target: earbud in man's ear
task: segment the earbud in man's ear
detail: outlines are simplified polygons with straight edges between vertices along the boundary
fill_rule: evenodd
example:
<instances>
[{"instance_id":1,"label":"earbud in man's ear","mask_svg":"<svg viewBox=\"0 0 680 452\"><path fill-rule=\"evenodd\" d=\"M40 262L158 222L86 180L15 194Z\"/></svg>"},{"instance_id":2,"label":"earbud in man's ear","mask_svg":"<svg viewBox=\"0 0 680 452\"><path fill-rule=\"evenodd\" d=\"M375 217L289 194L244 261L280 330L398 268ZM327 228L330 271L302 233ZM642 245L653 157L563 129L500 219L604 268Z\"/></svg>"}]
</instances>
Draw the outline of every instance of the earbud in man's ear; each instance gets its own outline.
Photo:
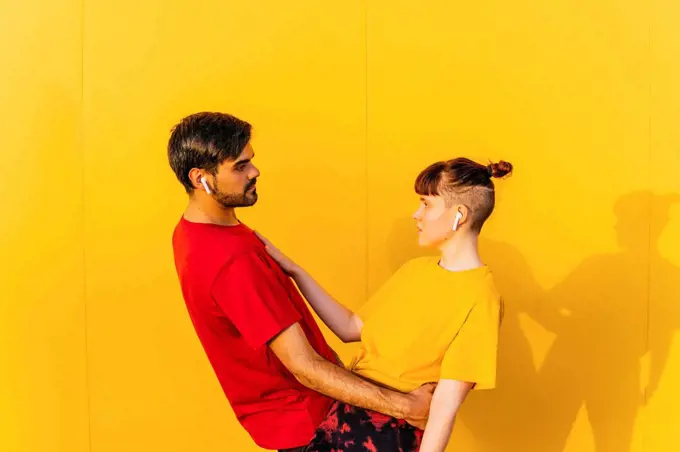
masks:
<instances>
[{"instance_id":1,"label":"earbud in man's ear","mask_svg":"<svg viewBox=\"0 0 680 452\"><path fill-rule=\"evenodd\" d=\"M453 227L453 229L455 232L458 228L459 224L463 217L462 213L459 210L456 215Z\"/></svg>"},{"instance_id":2,"label":"earbud in man's ear","mask_svg":"<svg viewBox=\"0 0 680 452\"><path fill-rule=\"evenodd\" d=\"M204 187L207 194L211 194L211 191L209 187L205 178L205 177L202 176L200 179L201 182Z\"/></svg>"}]
</instances>

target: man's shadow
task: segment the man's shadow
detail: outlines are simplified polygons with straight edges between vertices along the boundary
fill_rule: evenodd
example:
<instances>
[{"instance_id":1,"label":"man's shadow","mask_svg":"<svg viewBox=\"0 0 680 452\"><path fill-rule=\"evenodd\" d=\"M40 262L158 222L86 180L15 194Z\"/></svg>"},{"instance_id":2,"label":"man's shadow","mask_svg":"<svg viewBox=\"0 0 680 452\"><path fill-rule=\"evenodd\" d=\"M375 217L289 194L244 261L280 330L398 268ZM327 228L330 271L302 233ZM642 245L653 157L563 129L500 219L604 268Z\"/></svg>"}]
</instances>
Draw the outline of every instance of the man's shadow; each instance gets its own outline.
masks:
<instances>
[{"instance_id":1,"label":"man's shadow","mask_svg":"<svg viewBox=\"0 0 680 452\"><path fill-rule=\"evenodd\" d=\"M541 324L555 333L556 338L539 371L538 387L544 404L541 428L546 452L563 451L580 407L585 407L592 430L596 452L625 452L631 450L634 427L640 408L653 394L664 370L672 337L678 326L677 316L670 316L662 322L654 322L654 342L647 345L650 311L656 311L656 306L670 308L674 282L680 281L680 270L662 256L659 250L659 239L669 219L670 207L679 200L677 195L657 196L647 190L624 195L614 205L617 222L615 228L618 244L622 251L591 257L581 264L563 281L545 294L538 319ZM648 352L652 360L648 384L644 387L641 379L644 360ZM664 290L650 302L651 284ZM656 215L652 218L647 214L653 209Z\"/></svg>"},{"instance_id":2,"label":"man's shadow","mask_svg":"<svg viewBox=\"0 0 680 452\"><path fill-rule=\"evenodd\" d=\"M671 300L674 282L680 280L680 270L661 256L657 244L672 204L678 201L678 195L656 196L649 192L634 192L621 197L613 208L618 221L615 228L621 252L591 257L581 264L561 283L547 291L543 291L521 253L510 245L482 238L479 242L483 259L491 268L505 303L505 313L501 333L497 389L472 394L463 408L460 420L476 438L477 450L492 452L563 452L581 407L586 409L597 452L625 452L631 450L634 424L646 397L651 397L664 369L673 332L678 328L677 315L666 315L654 323L654 341L650 343L651 371L647 389L641 386L642 362L647 352L648 303L650 291L650 277L655 290L652 311L666 312L677 309ZM412 220L398 220L390 238L391 262L395 268L406 260L426 253L415 245ZM555 338L544 359L534 365L533 351L522 327L529 318L538 323ZM654 206L656 214L650 229L649 206Z\"/></svg>"}]
</instances>

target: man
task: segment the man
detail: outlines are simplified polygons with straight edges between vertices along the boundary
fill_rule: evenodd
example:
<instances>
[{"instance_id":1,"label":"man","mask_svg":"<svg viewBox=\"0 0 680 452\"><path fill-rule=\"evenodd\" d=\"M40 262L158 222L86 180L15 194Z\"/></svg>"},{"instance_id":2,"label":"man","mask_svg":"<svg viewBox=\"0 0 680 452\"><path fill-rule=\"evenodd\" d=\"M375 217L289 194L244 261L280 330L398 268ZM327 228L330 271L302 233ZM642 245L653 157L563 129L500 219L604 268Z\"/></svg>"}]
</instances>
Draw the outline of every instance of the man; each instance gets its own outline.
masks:
<instances>
[{"instance_id":1,"label":"man","mask_svg":"<svg viewBox=\"0 0 680 452\"><path fill-rule=\"evenodd\" d=\"M186 305L195 329L227 398L240 422L258 445L266 449L301 450L309 442L335 400L407 420L420 428L425 425L433 388L426 386L408 394L394 392L367 382L341 367L292 281L269 255L253 231L237 219L234 208L252 206L258 200L256 181L260 174L253 162L254 152L250 143L251 127L247 122L223 113L199 113L184 118L172 131L168 147L169 164L189 195L189 203L173 234L175 263Z\"/></svg>"}]
</instances>

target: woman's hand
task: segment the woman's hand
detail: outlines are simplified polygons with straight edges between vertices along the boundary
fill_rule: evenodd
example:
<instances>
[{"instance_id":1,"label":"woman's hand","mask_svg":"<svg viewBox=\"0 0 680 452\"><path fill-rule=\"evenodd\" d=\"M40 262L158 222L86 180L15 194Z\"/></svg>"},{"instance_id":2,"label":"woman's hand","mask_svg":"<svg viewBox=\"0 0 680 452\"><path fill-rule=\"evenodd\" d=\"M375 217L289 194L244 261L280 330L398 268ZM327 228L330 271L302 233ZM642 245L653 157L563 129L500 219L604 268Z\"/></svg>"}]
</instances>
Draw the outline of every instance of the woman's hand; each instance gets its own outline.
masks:
<instances>
[{"instance_id":1,"label":"woman's hand","mask_svg":"<svg viewBox=\"0 0 680 452\"><path fill-rule=\"evenodd\" d=\"M295 262L288 257L271 243L268 239L256 231L254 231L257 236L265 245L265 249L270 256L277 262L284 272L290 276L294 276L299 270L299 268Z\"/></svg>"},{"instance_id":2,"label":"woman's hand","mask_svg":"<svg viewBox=\"0 0 680 452\"><path fill-rule=\"evenodd\" d=\"M315 281L311 275L280 251L267 239L256 231L257 236L263 243L267 252L279 265L283 271L293 278L301 293L324 323L344 342L355 342L360 340L363 323L359 317L336 300L321 286Z\"/></svg>"}]
</instances>

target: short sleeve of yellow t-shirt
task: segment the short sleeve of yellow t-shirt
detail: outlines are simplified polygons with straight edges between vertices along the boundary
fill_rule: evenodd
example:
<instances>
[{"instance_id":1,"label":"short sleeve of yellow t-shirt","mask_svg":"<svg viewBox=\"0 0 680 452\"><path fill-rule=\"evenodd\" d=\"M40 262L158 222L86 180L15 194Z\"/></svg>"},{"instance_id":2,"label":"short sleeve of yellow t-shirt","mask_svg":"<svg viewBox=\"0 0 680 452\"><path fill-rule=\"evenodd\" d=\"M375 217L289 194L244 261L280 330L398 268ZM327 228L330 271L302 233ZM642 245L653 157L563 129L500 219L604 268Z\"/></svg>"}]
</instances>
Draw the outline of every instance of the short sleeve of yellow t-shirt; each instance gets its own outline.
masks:
<instances>
[{"instance_id":1,"label":"short sleeve of yellow t-shirt","mask_svg":"<svg viewBox=\"0 0 680 452\"><path fill-rule=\"evenodd\" d=\"M474 389L493 389L496 384L496 375L499 331L501 319L501 300L493 297L488 297L475 304L471 309L466 319L444 355L441 367L440 378L475 383Z\"/></svg>"}]
</instances>

